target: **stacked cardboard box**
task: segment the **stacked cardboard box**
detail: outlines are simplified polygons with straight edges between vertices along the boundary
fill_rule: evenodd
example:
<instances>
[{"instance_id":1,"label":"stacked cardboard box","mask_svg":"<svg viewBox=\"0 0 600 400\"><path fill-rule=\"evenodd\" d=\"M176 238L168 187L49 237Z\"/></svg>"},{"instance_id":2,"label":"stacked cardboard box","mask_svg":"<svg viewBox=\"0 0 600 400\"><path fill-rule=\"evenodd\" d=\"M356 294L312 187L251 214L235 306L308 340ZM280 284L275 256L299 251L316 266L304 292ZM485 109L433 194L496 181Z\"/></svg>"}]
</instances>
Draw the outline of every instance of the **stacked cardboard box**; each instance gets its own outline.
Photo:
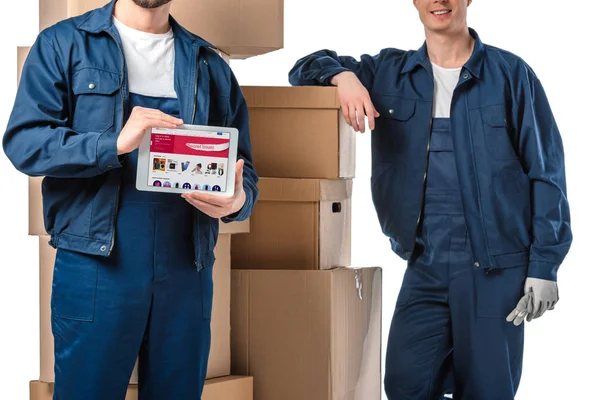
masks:
<instances>
[{"instance_id":1,"label":"stacked cardboard box","mask_svg":"<svg viewBox=\"0 0 600 400\"><path fill-rule=\"evenodd\" d=\"M220 55L228 62L232 58L243 59L283 48L283 0L240 1L236 0L179 0L172 5L172 14L184 27L215 45ZM215 251L213 318L211 322L212 339L205 393L201 396L205 400L251 400L253 396L252 377L231 376L230 337L231 242L233 234L249 231L249 224L247 220L243 223L221 224L219 237ZM49 239L43 222L41 185L43 178L31 177L29 181L29 234L39 236L40 266L40 323L41 327L40 344L40 381L32 381L30 387L31 399L51 399L54 374L53 339L50 322L50 302L55 250L47 244ZM109 0L39 0L39 25L40 31L63 19L78 15L106 4ZM137 398L137 369L133 370L127 399ZM29 49L21 46L18 50L18 80Z\"/></svg>"},{"instance_id":2,"label":"stacked cardboard box","mask_svg":"<svg viewBox=\"0 0 600 400\"><path fill-rule=\"evenodd\" d=\"M355 166L355 134L342 118L336 88L300 87L243 87L243 92L248 103L254 164L260 176L260 198L250 219L251 232L232 237L232 373L251 374L254 378L255 397L264 400L330 400L339 399L372 400L381 398L381 268L350 269L350 227L352 182Z\"/></svg>"},{"instance_id":3,"label":"stacked cardboard box","mask_svg":"<svg viewBox=\"0 0 600 400\"><path fill-rule=\"evenodd\" d=\"M201 400L253 400L253 378L245 376L227 376L227 377L208 379L205 384L205 388ZM33 380L30 384L30 400L51 400L53 395L53 383L47 383ZM138 400L138 389L137 385L130 384L126 394L125 400Z\"/></svg>"},{"instance_id":4,"label":"stacked cardboard box","mask_svg":"<svg viewBox=\"0 0 600 400\"><path fill-rule=\"evenodd\" d=\"M219 49L233 58L242 59L274 51L283 48L283 0L177 0L172 3L171 12L174 18L188 30L206 40ZM82 14L92 9L104 6L110 0L39 0L39 25L40 31L64 19Z\"/></svg>"}]
</instances>

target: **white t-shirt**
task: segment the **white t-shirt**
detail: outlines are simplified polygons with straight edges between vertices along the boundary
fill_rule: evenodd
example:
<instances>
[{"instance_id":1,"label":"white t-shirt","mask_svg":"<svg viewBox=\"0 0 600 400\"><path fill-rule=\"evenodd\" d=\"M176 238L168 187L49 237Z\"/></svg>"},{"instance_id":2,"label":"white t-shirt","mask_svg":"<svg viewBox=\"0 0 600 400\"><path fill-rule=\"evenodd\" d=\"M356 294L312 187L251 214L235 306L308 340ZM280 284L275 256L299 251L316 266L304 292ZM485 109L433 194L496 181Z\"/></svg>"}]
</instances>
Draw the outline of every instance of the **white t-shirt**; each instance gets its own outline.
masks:
<instances>
[{"instance_id":1,"label":"white t-shirt","mask_svg":"<svg viewBox=\"0 0 600 400\"><path fill-rule=\"evenodd\" d=\"M443 68L433 63L432 64L434 79L434 95L433 118L450 118L451 103L454 90L459 82L461 70L463 68L453 68L451 69Z\"/></svg>"},{"instance_id":2,"label":"white t-shirt","mask_svg":"<svg viewBox=\"0 0 600 400\"><path fill-rule=\"evenodd\" d=\"M113 22L120 35L127 64L128 73L129 91L136 94L155 97L177 98L174 83L174 67L175 59L174 38L172 30L163 34L155 34L136 30L124 24L113 16Z\"/></svg>"}]
</instances>

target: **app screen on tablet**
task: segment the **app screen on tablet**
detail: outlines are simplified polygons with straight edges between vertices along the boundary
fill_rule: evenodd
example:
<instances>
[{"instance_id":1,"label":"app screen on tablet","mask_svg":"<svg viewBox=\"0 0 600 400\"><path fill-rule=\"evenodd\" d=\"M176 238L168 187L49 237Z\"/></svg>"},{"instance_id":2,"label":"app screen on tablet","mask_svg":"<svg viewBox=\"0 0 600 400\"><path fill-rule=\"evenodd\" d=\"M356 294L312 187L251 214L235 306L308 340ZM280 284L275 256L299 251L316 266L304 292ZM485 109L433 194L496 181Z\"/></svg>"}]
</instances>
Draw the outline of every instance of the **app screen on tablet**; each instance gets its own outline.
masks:
<instances>
[{"instance_id":1,"label":"app screen on tablet","mask_svg":"<svg viewBox=\"0 0 600 400\"><path fill-rule=\"evenodd\" d=\"M218 192L227 190L226 185L230 144L230 136L229 132L205 131L196 131L160 128L152 128L151 135L148 180L148 186L167 187Z\"/></svg>"}]
</instances>

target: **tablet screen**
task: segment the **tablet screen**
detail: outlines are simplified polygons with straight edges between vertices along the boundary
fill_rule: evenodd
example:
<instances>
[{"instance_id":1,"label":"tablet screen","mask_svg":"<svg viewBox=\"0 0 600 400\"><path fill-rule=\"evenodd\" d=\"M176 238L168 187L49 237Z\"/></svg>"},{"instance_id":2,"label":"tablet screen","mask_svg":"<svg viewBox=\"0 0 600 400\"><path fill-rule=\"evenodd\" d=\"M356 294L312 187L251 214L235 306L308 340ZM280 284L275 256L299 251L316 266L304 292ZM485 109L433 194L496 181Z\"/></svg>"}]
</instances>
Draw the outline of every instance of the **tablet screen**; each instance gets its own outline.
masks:
<instances>
[{"instance_id":1,"label":"tablet screen","mask_svg":"<svg viewBox=\"0 0 600 400\"><path fill-rule=\"evenodd\" d=\"M207 131L194 131L178 129L153 128L151 132L148 178L147 186L176 188L219 192L227 190L228 159L230 146L230 136L229 132Z\"/></svg>"}]
</instances>

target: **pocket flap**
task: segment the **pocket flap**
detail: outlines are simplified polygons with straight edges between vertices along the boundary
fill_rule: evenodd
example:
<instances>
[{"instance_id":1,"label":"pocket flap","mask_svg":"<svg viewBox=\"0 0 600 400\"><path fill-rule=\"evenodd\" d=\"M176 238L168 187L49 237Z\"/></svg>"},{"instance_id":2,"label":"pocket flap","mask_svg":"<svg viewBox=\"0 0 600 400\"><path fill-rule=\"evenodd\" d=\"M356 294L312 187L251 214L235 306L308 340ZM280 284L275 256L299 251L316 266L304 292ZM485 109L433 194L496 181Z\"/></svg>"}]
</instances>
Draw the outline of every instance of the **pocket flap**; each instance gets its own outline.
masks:
<instances>
[{"instance_id":1,"label":"pocket flap","mask_svg":"<svg viewBox=\"0 0 600 400\"><path fill-rule=\"evenodd\" d=\"M405 121L411 118L415 112L416 102L417 101L396 96L380 95L373 95L372 100L375 107L382 117L396 119L396 120Z\"/></svg>"},{"instance_id":2,"label":"pocket flap","mask_svg":"<svg viewBox=\"0 0 600 400\"><path fill-rule=\"evenodd\" d=\"M117 91L120 87L120 74L106 71L94 68L84 68L74 72L72 78L73 92L75 95L88 94L95 94L110 95Z\"/></svg>"},{"instance_id":3,"label":"pocket flap","mask_svg":"<svg viewBox=\"0 0 600 400\"><path fill-rule=\"evenodd\" d=\"M493 127L503 127L507 126L505 106L502 104L485 107L481 109L481 113L483 121L487 124Z\"/></svg>"}]
</instances>

